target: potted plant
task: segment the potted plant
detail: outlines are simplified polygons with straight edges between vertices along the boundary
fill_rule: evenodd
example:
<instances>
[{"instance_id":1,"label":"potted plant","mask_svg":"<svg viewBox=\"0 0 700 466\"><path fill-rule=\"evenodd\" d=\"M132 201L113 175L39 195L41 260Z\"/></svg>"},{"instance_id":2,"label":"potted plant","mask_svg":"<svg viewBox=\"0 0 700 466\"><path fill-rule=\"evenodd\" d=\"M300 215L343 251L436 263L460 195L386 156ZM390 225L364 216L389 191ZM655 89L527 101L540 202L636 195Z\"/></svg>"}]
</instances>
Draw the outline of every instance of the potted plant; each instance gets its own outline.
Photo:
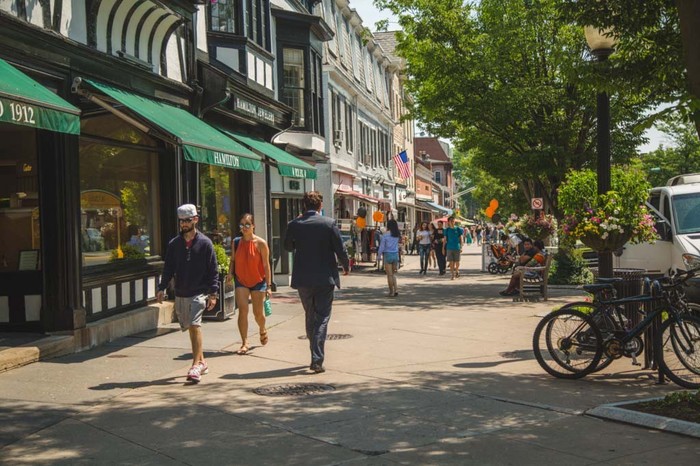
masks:
<instances>
[{"instance_id":1,"label":"potted plant","mask_svg":"<svg viewBox=\"0 0 700 466\"><path fill-rule=\"evenodd\" d=\"M550 236L556 232L556 221L552 215L541 212L538 214L524 214L516 223L516 229L518 230L526 236L534 240L545 240Z\"/></svg>"},{"instance_id":2,"label":"potted plant","mask_svg":"<svg viewBox=\"0 0 700 466\"><path fill-rule=\"evenodd\" d=\"M222 244L215 244L213 245L217 260L219 277L219 297L215 306L212 310L204 312L204 317L213 318L222 321L228 318L234 314L234 283L226 284L226 277L229 272L229 258Z\"/></svg>"},{"instance_id":3,"label":"potted plant","mask_svg":"<svg viewBox=\"0 0 700 466\"><path fill-rule=\"evenodd\" d=\"M645 204L650 186L641 170L631 167L611 169L612 190L602 194L597 194L597 174L591 170L571 171L559 189L558 199L559 205L565 216L562 222L560 233L562 237L574 240L578 239L587 246L596 251L614 251L620 248L628 241L635 243L644 242L653 242L657 237L653 219Z\"/></svg>"}]
</instances>

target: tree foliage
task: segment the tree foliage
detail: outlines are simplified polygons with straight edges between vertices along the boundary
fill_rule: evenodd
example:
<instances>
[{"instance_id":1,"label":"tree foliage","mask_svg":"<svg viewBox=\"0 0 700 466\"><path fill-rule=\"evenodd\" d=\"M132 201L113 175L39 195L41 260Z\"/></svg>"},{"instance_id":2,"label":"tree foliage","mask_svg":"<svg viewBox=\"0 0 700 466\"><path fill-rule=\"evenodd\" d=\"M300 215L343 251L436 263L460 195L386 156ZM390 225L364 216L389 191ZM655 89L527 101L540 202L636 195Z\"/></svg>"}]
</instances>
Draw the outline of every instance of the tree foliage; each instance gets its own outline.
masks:
<instances>
[{"instance_id":1,"label":"tree foliage","mask_svg":"<svg viewBox=\"0 0 700 466\"><path fill-rule=\"evenodd\" d=\"M652 186L663 186L669 178L680 174L700 172L700 141L697 136L694 126L677 118L662 123L658 124L660 130L671 137L673 145L666 147L662 146L652 152L643 155L639 158L644 171L647 175Z\"/></svg>"},{"instance_id":2,"label":"tree foliage","mask_svg":"<svg viewBox=\"0 0 700 466\"><path fill-rule=\"evenodd\" d=\"M596 111L595 97L603 80L597 77L614 74L614 64L592 64L587 56L582 29L577 25L562 20L559 10L560 0L482 0L478 3L458 0L377 0L378 6L388 8L398 17L403 30L397 34L397 53L407 60L407 89L414 97L413 118L424 122L431 133L452 139L465 151L469 151L471 166L492 176L500 186L518 186L525 200L538 195L545 198L547 209L557 214L556 191L568 170L591 167L594 162ZM614 161L625 162L634 154L641 137L633 128L649 104L648 94L618 91L611 95L613 154Z\"/></svg>"},{"instance_id":3,"label":"tree foliage","mask_svg":"<svg viewBox=\"0 0 700 466\"><path fill-rule=\"evenodd\" d=\"M616 53L617 79L639 92L648 92L653 103L676 102L675 110L685 119L695 121L696 131L700 134L700 49L700 3L696 0L562 0L560 8L564 20L573 21L580 25L592 25L604 28L612 28L620 39ZM653 122L652 117L646 125Z\"/></svg>"}]
</instances>

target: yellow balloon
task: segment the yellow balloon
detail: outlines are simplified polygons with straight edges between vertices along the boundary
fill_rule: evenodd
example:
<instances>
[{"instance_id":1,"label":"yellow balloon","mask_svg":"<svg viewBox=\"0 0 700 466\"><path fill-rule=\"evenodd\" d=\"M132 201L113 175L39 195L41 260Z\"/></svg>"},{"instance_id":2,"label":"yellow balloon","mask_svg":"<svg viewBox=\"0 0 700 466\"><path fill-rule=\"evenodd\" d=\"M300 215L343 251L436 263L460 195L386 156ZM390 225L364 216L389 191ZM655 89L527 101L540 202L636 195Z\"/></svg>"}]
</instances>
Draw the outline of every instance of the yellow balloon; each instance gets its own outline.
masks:
<instances>
[{"instance_id":1,"label":"yellow balloon","mask_svg":"<svg viewBox=\"0 0 700 466\"><path fill-rule=\"evenodd\" d=\"M358 217L356 220L356 225L360 228L364 228L366 225L366 221L364 217Z\"/></svg>"}]
</instances>

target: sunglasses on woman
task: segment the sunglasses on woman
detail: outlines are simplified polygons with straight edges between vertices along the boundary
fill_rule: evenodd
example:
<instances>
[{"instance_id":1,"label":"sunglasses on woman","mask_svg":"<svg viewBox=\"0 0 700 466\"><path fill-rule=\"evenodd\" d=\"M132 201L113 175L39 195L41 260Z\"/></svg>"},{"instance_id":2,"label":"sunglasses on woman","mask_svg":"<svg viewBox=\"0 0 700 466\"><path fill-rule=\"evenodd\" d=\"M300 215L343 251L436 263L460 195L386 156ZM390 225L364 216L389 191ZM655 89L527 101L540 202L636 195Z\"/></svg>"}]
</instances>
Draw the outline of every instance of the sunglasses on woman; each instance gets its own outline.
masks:
<instances>
[{"instance_id":1,"label":"sunglasses on woman","mask_svg":"<svg viewBox=\"0 0 700 466\"><path fill-rule=\"evenodd\" d=\"M252 227L253 226L249 223L244 223L246 224L239 224L239 228L244 229L242 228L248 229Z\"/></svg>"}]
</instances>

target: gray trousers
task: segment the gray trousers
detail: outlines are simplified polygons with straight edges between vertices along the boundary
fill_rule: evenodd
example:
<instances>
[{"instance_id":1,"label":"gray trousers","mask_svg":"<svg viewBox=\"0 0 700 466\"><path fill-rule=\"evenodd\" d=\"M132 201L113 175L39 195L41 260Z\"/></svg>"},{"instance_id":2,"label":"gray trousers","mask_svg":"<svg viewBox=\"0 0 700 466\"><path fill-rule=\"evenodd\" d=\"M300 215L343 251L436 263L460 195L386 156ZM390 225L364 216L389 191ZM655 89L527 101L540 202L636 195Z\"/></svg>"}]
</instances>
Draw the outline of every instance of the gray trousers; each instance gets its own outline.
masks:
<instances>
[{"instance_id":1,"label":"gray trousers","mask_svg":"<svg viewBox=\"0 0 700 466\"><path fill-rule=\"evenodd\" d=\"M325 355L324 349L327 332L327 328L331 313L334 296L334 286L330 285L323 286L305 287L297 289L306 317L306 335L309 341L311 354L311 364L323 364Z\"/></svg>"}]
</instances>

